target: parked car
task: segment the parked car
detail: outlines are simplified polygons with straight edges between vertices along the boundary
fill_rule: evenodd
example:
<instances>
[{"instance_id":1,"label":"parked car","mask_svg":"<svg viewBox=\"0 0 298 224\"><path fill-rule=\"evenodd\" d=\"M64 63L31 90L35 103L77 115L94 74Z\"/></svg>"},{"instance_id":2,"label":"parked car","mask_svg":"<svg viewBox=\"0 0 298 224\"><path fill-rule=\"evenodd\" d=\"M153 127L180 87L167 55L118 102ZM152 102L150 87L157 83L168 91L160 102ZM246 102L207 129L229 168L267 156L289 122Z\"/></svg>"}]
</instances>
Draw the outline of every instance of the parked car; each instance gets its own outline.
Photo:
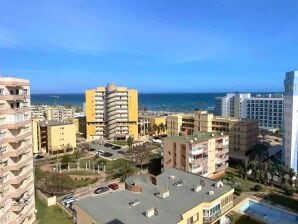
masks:
<instances>
[{"instance_id":1,"label":"parked car","mask_svg":"<svg viewBox=\"0 0 298 224\"><path fill-rule=\"evenodd\" d=\"M109 143L106 143L105 142L104 147L110 147L113 146Z\"/></svg>"},{"instance_id":2,"label":"parked car","mask_svg":"<svg viewBox=\"0 0 298 224\"><path fill-rule=\"evenodd\" d=\"M120 148L117 146L113 145L112 148L114 150L118 150Z\"/></svg>"},{"instance_id":3,"label":"parked car","mask_svg":"<svg viewBox=\"0 0 298 224\"><path fill-rule=\"evenodd\" d=\"M119 154L124 154L124 151L119 150L118 153Z\"/></svg>"},{"instance_id":4,"label":"parked car","mask_svg":"<svg viewBox=\"0 0 298 224\"><path fill-rule=\"evenodd\" d=\"M61 201L62 203L67 200L70 199L74 198L73 195L73 193L69 193L69 194L62 198Z\"/></svg>"},{"instance_id":5,"label":"parked car","mask_svg":"<svg viewBox=\"0 0 298 224\"><path fill-rule=\"evenodd\" d=\"M96 194L100 194L108 191L109 189L109 187L107 187L103 186L105 187L100 187L96 189L95 189L94 193Z\"/></svg>"},{"instance_id":6,"label":"parked car","mask_svg":"<svg viewBox=\"0 0 298 224\"><path fill-rule=\"evenodd\" d=\"M45 157L43 155L37 154L35 157L35 159L43 159Z\"/></svg>"},{"instance_id":7,"label":"parked car","mask_svg":"<svg viewBox=\"0 0 298 224\"><path fill-rule=\"evenodd\" d=\"M73 198L71 198L63 202L63 205L68 208L72 206L74 201L77 201Z\"/></svg>"},{"instance_id":8,"label":"parked car","mask_svg":"<svg viewBox=\"0 0 298 224\"><path fill-rule=\"evenodd\" d=\"M113 154L109 152L105 152L101 155L105 157L109 157L113 156Z\"/></svg>"},{"instance_id":9,"label":"parked car","mask_svg":"<svg viewBox=\"0 0 298 224\"><path fill-rule=\"evenodd\" d=\"M115 190L119 189L119 185L116 183L111 183L113 184L110 184L107 186L113 190Z\"/></svg>"}]
</instances>

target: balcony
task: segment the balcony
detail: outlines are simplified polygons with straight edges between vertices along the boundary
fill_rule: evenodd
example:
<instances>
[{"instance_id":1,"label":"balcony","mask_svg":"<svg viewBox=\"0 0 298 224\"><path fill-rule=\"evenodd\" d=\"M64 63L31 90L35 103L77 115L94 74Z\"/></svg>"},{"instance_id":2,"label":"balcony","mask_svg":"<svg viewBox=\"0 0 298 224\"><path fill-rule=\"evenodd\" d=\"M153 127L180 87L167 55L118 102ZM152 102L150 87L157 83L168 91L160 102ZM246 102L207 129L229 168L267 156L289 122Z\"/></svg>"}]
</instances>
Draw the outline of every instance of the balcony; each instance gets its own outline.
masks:
<instances>
[{"instance_id":1,"label":"balcony","mask_svg":"<svg viewBox=\"0 0 298 224\"><path fill-rule=\"evenodd\" d=\"M9 114L13 114L22 113L29 112L31 110L30 107L24 107L20 108L17 108L13 109L9 108L2 109L1 107L0 111L0 115Z\"/></svg>"},{"instance_id":2,"label":"balcony","mask_svg":"<svg viewBox=\"0 0 298 224\"><path fill-rule=\"evenodd\" d=\"M228 156L225 156L221 157L217 157L215 158L215 162L216 164L220 164L225 162L229 160L229 157Z\"/></svg>"},{"instance_id":3,"label":"balcony","mask_svg":"<svg viewBox=\"0 0 298 224\"><path fill-rule=\"evenodd\" d=\"M216 149L216 155L221 155L229 153L229 148L225 148L221 149Z\"/></svg>"},{"instance_id":4,"label":"balcony","mask_svg":"<svg viewBox=\"0 0 298 224\"><path fill-rule=\"evenodd\" d=\"M0 100L15 101L22 101L30 98L30 95L26 94L12 95L8 94L10 95L0 95Z\"/></svg>"},{"instance_id":5,"label":"balcony","mask_svg":"<svg viewBox=\"0 0 298 224\"><path fill-rule=\"evenodd\" d=\"M228 168L228 163L223 164L225 165L216 166L216 172L219 172L224 170Z\"/></svg>"},{"instance_id":6,"label":"balcony","mask_svg":"<svg viewBox=\"0 0 298 224\"><path fill-rule=\"evenodd\" d=\"M17 162L10 165L9 166L10 170L14 171L22 169L30 162L32 161L32 157L30 156L26 156L25 158L21 158L21 160Z\"/></svg>"},{"instance_id":7,"label":"balcony","mask_svg":"<svg viewBox=\"0 0 298 224\"><path fill-rule=\"evenodd\" d=\"M27 132L27 133L22 134L16 137L7 137L0 140L0 144L9 143L17 143L21 141L24 141L27 137L31 136L31 132Z\"/></svg>"},{"instance_id":8,"label":"balcony","mask_svg":"<svg viewBox=\"0 0 298 224\"><path fill-rule=\"evenodd\" d=\"M27 124L30 124L31 120L29 119L25 119L17 121L4 124L0 125L0 128L13 129L17 129L23 127Z\"/></svg>"},{"instance_id":9,"label":"balcony","mask_svg":"<svg viewBox=\"0 0 298 224\"><path fill-rule=\"evenodd\" d=\"M208 224L215 223L216 219L217 220L224 215L227 214L228 211L233 207L233 203L230 203L230 205L224 209L222 209L213 215L214 216L208 217L204 217L203 220L203 224Z\"/></svg>"},{"instance_id":10,"label":"balcony","mask_svg":"<svg viewBox=\"0 0 298 224\"><path fill-rule=\"evenodd\" d=\"M24 180L31 174L33 174L33 169L31 168L26 171L22 172L23 173L19 175L14 177L9 181L11 185L12 184L14 185L18 184Z\"/></svg>"}]
</instances>

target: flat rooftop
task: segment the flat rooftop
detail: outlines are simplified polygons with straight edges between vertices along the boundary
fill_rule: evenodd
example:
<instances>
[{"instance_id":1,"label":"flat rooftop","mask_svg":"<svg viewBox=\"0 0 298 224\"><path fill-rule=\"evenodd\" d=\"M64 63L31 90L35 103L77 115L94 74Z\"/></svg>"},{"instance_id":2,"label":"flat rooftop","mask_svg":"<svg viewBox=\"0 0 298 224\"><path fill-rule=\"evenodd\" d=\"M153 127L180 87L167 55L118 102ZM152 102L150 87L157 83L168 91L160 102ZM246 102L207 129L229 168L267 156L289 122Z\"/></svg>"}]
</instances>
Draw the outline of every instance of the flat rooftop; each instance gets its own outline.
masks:
<instances>
[{"instance_id":1,"label":"flat rooftop","mask_svg":"<svg viewBox=\"0 0 298 224\"><path fill-rule=\"evenodd\" d=\"M54 126L67 125L74 124L70 121L66 121L52 120L49 120L45 121L39 121L39 124L42 126Z\"/></svg>"},{"instance_id":2,"label":"flat rooftop","mask_svg":"<svg viewBox=\"0 0 298 224\"><path fill-rule=\"evenodd\" d=\"M214 186L216 182L210 179L186 172L174 168L170 168L160 175L156 177L157 181L157 185L152 184L148 175L130 176L132 177L127 178L126 183L141 186L143 192L139 193L135 193L127 190L111 193L103 195L85 198L75 203L75 205L82 209L90 216L100 223L115 223L119 224L124 223L128 223L132 224L137 223L150 223L154 224L161 223L165 224L167 223L171 224L181 222L181 215L200 204L204 202L211 202L226 193L232 190L231 186L225 185L218 188ZM144 213L148 210L153 208L157 210L158 214L151 217L146 217ZM169 190L169 196L165 198L160 198L156 196L157 192L166 191ZM202 190L196 193L193 189L198 186L202 186ZM132 206L128 203L138 201L138 205ZM177 183L182 183L181 186L176 186ZM209 191L213 191L214 194L209 194Z\"/></svg>"},{"instance_id":3,"label":"flat rooftop","mask_svg":"<svg viewBox=\"0 0 298 224\"><path fill-rule=\"evenodd\" d=\"M168 139L181 142L186 142L193 141L193 143L198 143L205 142L211 139L217 138L221 138L226 136L228 136L223 134L223 135L219 132L196 132L192 135L182 136L171 136L166 138Z\"/></svg>"}]
</instances>

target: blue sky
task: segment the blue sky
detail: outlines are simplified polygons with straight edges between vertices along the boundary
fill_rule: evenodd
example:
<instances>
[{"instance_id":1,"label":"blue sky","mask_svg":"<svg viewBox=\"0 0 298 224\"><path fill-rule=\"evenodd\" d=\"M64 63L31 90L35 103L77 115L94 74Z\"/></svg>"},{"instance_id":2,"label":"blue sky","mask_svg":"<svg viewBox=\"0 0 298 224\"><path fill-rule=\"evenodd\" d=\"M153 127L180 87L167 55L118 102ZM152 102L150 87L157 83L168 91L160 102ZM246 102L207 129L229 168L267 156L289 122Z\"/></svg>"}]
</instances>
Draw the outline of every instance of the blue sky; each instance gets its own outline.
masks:
<instances>
[{"instance_id":1,"label":"blue sky","mask_svg":"<svg viewBox=\"0 0 298 224\"><path fill-rule=\"evenodd\" d=\"M87 89L112 83L139 89L140 92L214 92L237 91L283 91L284 72L298 68L298 0L198 0L194 1L188 0L129 0L109 1L91 0L28 0L24 1L0 0L0 74L21 77L31 79L32 93L79 93Z\"/></svg>"}]
</instances>

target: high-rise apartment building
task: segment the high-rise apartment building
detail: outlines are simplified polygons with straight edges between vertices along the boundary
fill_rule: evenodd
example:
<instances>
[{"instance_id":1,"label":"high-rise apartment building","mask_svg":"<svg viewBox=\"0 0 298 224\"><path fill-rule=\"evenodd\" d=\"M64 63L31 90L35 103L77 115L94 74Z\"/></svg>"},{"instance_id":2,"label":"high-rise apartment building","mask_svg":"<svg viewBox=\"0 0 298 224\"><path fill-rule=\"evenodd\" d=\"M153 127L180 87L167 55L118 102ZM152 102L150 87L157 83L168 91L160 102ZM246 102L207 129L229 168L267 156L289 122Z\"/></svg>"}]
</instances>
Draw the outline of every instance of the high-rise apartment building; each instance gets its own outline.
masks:
<instances>
[{"instance_id":1,"label":"high-rise apartment building","mask_svg":"<svg viewBox=\"0 0 298 224\"><path fill-rule=\"evenodd\" d=\"M286 73L286 77L284 83L285 90L284 95L284 129L283 127L284 133L283 145L284 149L283 152L283 156L284 162L287 167L292 168L297 172L298 170L298 71L294 71Z\"/></svg>"},{"instance_id":2,"label":"high-rise apartment building","mask_svg":"<svg viewBox=\"0 0 298 224\"><path fill-rule=\"evenodd\" d=\"M272 130L282 129L283 115L283 103L284 99L282 94L270 94L264 95L258 94L253 96L252 94L248 93L230 93L225 96L216 98L216 103L215 114L226 117L236 117L257 119L259 122L259 127L263 129Z\"/></svg>"},{"instance_id":3,"label":"high-rise apartment building","mask_svg":"<svg viewBox=\"0 0 298 224\"><path fill-rule=\"evenodd\" d=\"M137 90L129 89L125 87L118 87L114 85L110 84L105 87L99 87L95 89L86 91L86 111L87 133L87 139L116 139L127 138L127 136L131 136L137 139L138 137L138 94Z\"/></svg>"},{"instance_id":4,"label":"high-rise apartment building","mask_svg":"<svg viewBox=\"0 0 298 224\"><path fill-rule=\"evenodd\" d=\"M232 159L240 160L244 161L247 157L247 153L257 144L259 131L258 125L258 121L254 119L241 118L233 117L226 117L216 116L206 111L197 111L192 114L182 114L172 115L167 118L167 133L169 136L186 135L192 135L193 133L201 131L206 132L222 132L229 135L230 139L229 156Z\"/></svg>"},{"instance_id":5,"label":"high-rise apartment building","mask_svg":"<svg viewBox=\"0 0 298 224\"><path fill-rule=\"evenodd\" d=\"M31 130L30 94L30 86L28 80L4 77L6 78L0 77L0 169L0 223L32 224L35 220L34 180L33 173L32 141Z\"/></svg>"},{"instance_id":6,"label":"high-rise apartment building","mask_svg":"<svg viewBox=\"0 0 298 224\"><path fill-rule=\"evenodd\" d=\"M221 133L197 132L192 135L182 136L175 136L169 137L164 139L164 151L163 166L165 170L169 168L175 168L207 177L223 171L228 167L229 154L229 136L225 135Z\"/></svg>"}]
</instances>

